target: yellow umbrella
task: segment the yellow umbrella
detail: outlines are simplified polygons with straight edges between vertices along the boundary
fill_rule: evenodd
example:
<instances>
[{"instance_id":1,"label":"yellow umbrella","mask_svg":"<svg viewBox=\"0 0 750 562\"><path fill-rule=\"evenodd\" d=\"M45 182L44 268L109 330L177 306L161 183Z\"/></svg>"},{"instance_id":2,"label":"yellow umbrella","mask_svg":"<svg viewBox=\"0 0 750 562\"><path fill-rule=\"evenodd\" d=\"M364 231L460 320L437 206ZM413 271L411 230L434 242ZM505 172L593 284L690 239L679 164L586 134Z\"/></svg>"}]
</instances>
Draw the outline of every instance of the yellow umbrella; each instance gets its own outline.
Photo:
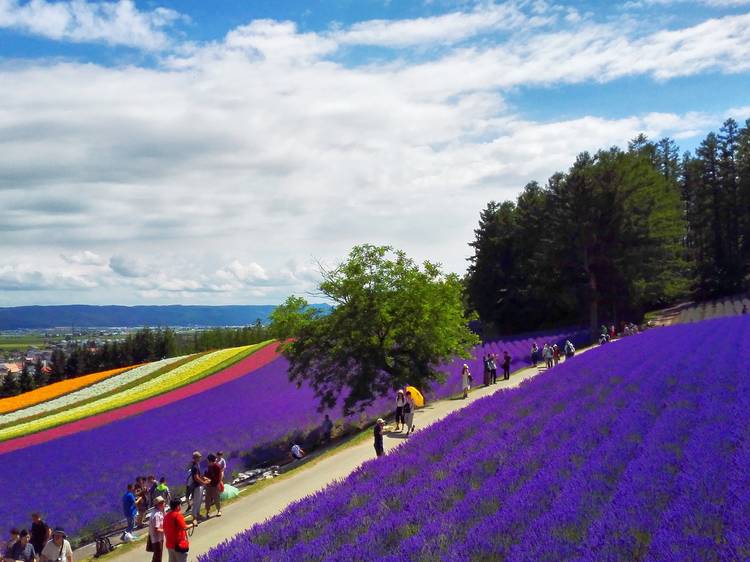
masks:
<instances>
[{"instance_id":1,"label":"yellow umbrella","mask_svg":"<svg viewBox=\"0 0 750 562\"><path fill-rule=\"evenodd\" d=\"M411 396L415 403L416 407L424 407L424 398L420 391L415 388L416 387L410 386L406 386L405 390L410 392Z\"/></svg>"}]
</instances>

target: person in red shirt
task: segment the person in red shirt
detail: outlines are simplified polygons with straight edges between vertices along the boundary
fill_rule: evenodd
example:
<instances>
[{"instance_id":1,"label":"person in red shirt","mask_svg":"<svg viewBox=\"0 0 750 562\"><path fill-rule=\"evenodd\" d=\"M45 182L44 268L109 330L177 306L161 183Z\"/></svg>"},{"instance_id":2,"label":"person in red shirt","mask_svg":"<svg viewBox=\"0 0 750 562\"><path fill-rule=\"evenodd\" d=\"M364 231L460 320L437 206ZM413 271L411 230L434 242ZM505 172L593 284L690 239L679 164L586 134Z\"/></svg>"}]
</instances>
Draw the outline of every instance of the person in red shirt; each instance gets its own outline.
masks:
<instances>
[{"instance_id":1,"label":"person in red shirt","mask_svg":"<svg viewBox=\"0 0 750 562\"><path fill-rule=\"evenodd\" d=\"M209 454L207 458L209 464L206 471L205 476L208 480L205 490L205 500L206 516L208 519L211 506L216 504L217 513L217 517L221 516L220 488L222 477L222 470L215 455Z\"/></svg>"},{"instance_id":2,"label":"person in red shirt","mask_svg":"<svg viewBox=\"0 0 750 562\"><path fill-rule=\"evenodd\" d=\"M168 554L168 558L169 562L187 562L189 545L186 532L189 527L186 523L183 515L181 511L181 503L179 499L173 499L170 503L170 511L165 515L163 525L164 537Z\"/></svg>"}]
</instances>

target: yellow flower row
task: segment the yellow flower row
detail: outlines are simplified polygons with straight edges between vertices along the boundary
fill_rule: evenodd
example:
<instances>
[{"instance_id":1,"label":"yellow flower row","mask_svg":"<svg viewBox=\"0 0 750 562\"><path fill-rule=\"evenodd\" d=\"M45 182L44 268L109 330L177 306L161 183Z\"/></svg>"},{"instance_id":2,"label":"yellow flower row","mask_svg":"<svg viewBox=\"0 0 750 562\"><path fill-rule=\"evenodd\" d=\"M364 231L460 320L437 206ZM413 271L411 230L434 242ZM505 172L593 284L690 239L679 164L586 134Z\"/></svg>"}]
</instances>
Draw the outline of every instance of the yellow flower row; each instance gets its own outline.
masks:
<instances>
[{"instance_id":1,"label":"yellow flower row","mask_svg":"<svg viewBox=\"0 0 750 562\"><path fill-rule=\"evenodd\" d=\"M138 366L140 364L98 372L80 376L44 386L39 388L16 396L0 399L0 414L6 413L37 404L80 389Z\"/></svg>"},{"instance_id":2,"label":"yellow flower row","mask_svg":"<svg viewBox=\"0 0 750 562\"><path fill-rule=\"evenodd\" d=\"M0 429L0 441L6 440L37 432L81 419L93 416L165 393L200 379L214 372L224 363L229 363L234 358L239 359L260 346L254 345L231 348L217 351L200 356L195 359L157 377L132 388L80 406L72 405L70 409Z\"/></svg>"}]
</instances>

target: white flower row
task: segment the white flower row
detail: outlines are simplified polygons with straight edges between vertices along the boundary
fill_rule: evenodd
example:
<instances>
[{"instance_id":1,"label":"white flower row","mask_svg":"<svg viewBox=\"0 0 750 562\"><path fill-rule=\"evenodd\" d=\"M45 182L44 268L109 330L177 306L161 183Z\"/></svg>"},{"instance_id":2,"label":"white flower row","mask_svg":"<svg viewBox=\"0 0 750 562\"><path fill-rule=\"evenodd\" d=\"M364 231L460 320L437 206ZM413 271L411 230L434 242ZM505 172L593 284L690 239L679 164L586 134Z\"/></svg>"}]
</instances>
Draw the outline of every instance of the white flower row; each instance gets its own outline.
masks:
<instances>
[{"instance_id":1,"label":"white flower row","mask_svg":"<svg viewBox=\"0 0 750 562\"><path fill-rule=\"evenodd\" d=\"M4 423L16 421L59 409L109 392L147 376L164 367L182 360L188 356L180 356L145 364L126 371L65 395L0 416L0 422Z\"/></svg>"}]
</instances>

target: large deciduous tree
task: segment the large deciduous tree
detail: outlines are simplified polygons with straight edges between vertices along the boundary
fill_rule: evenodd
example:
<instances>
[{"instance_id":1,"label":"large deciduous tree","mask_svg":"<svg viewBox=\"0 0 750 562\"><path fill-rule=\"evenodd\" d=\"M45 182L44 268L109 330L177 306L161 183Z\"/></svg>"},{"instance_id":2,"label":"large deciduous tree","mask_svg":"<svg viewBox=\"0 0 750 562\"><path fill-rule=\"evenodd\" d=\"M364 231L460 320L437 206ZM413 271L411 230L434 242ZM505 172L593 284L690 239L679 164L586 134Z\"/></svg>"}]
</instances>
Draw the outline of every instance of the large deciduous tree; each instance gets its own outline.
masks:
<instances>
[{"instance_id":1,"label":"large deciduous tree","mask_svg":"<svg viewBox=\"0 0 750 562\"><path fill-rule=\"evenodd\" d=\"M345 261L333 269L321 269L320 294L335 304L327 316L311 312L304 299L292 296L273 317L272 331L284 338L292 338L281 349L290 362L289 374L292 381L310 383L320 401L321 409L333 407L341 398L347 413L362 409L378 398L408 384L424 389L445 378L440 365L458 356L467 358L478 339L469 329L462 298L462 283L456 275L443 273L439 265L426 262L420 267L402 252L387 246L360 245L353 248Z\"/></svg>"}]
</instances>

